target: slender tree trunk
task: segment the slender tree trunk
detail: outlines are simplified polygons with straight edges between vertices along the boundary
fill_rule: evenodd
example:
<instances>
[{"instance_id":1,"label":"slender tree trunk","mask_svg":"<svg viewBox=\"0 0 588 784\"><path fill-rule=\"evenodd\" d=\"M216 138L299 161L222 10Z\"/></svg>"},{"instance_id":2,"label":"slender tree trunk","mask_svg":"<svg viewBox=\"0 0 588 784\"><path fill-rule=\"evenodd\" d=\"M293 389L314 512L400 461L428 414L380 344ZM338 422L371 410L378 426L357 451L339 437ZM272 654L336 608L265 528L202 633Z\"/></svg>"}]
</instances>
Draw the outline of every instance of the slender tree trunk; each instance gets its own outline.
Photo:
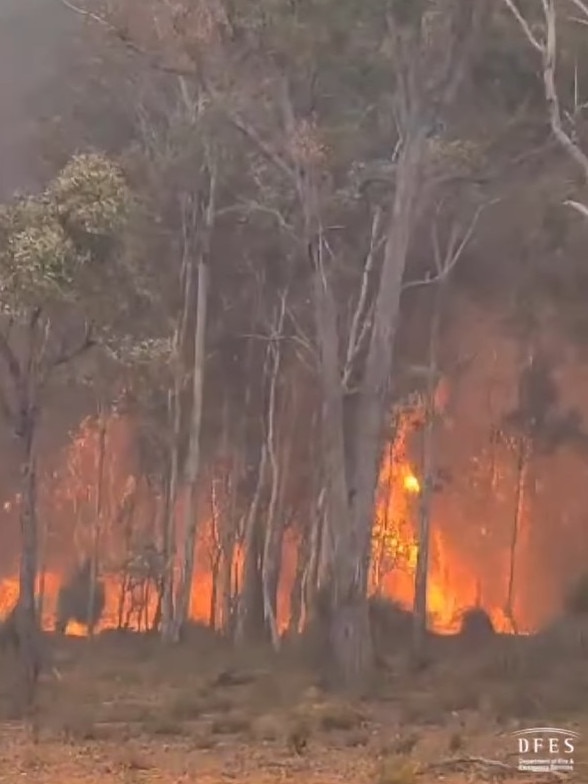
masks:
<instances>
[{"instance_id":1,"label":"slender tree trunk","mask_svg":"<svg viewBox=\"0 0 588 784\"><path fill-rule=\"evenodd\" d=\"M101 530L101 523L103 511L103 488L106 441L107 420L102 405L99 405L99 411L98 460L96 482L96 491L94 517L92 529L92 546L90 566L90 575L87 614L87 625L89 638L93 637L94 625L94 608L99 570L99 554Z\"/></svg>"},{"instance_id":2,"label":"slender tree trunk","mask_svg":"<svg viewBox=\"0 0 588 784\"><path fill-rule=\"evenodd\" d=\"M117 629L120 630L123 628L123 621L126 597L127 593L127 581L128 579L126 570L124 571L120 584L120 587L118 600L117 623Z\"/></svg>"},{"instance_id":3,"label":"slender tree trunk","mask_svg":"<svg viewBox=\"0 0 588 784\"><path fill-rule=\"evenodd\" d=\"M324 556L324 550L328 549L323 541L326 527L325 520L326 510L325 506L326 498L326 488L322 487L318 494L312 515L308 558L305 569L303 579L302 593L304 606L304 616L307 622L313 614L316 597L319 586L328 582L328 564L331 560L330 556Z\"/></svg>"},{"instance_id":4,"label":"slender tree trunk","mask_svg":"<svg viewBox=\"0 0 588 784\"><path fill-rule=\"evenodd\" d=\"M218 613L222 630L224 634L229 634L232 602L232 577L233 549L229 547L225 543L219 569L219 589L217 598L218 600Z\"/></svg>"},{"instance_id":5,"label":"slender tree trunk","mask_svg":"<svg viewBox=\"0 0 588 784\"><path fill-rule=\"evenodd\" d=\"M42 523L38 527L39 543L38 547L39 559L38 579L37 612L37 616L40 628L43 629L43 621L45 605L46 591L46 574L49 527L47 520L47 511L42 518Z\"/></svg>"},{"instance_id":6,"label":"slender tree trunk","mask_svg":"<svg viewBox=\"0 0 588 784\"><path fill-rule=\"evenodd\" d=\"M279 341L283 328L286 298L284 293L276 330L277 337L270 349L271 359L269 370L269 394L266 420L267 424L266 446L270 473L270 495L267 512L262 563L262 585L265 623L267 624L273 648L279 650L280 640L277 622L277 594L281 557L281 548L283 532L283 524L277 515L281 481L281 477L275 431L277 384L281 361L281 346Z\"/></svg>"},{"instance_id":7,"label":"slender tree trunk","mask_svg":"<svg viewBox=\"0 0 588 784\"><path fill-rule=\"evenodd\" d=\"M233 603L232 579L235 562L235 546L238 526L237 519L237 493L233 479L236 475L235 464L231 460L229 476L227 480L227 494L229 498L226 515L222 519L221 552L218 580L219 586L217 593L217 616L219 620L219 625L225 635L231 637L231 631Z\"/></svg>"},{"instance_id":8,"label":"slender tree trunk","mask_svg":"<svg viewBox=\"0 0 588 784\"><path fill-rule=\"evenodd\" d=\"M177 377L174 391L170 395L170 407L173 419L170 474L166 496L163 518L163 562L161 616L161 627L162 639L169 642L172 638L174 611L174 584L176 545L176 507L179 467L179 456L181 432L181 421L180 382Z\"/></svg>"},{"instance_id":9,"label":"slender tree trunk","mask_svg":"<svg viewBox=\"0 0 588 784\"><path fill-rule=\"evenodd\" d=\"M431 537L431 512L433 499L436 467L435 462L436 415L435 406L435 396L438 380L438 347L442 305L445 281L441 279L433 293L433 312L431 320L429 342L428 372L425 411L425 419L422 444L422 486L418 506L418 529L417 542L418 546L415 580L414 623L413 646L415 654L419 658L423 656L427 639L429 554Z\"/></svg>"},{"instance_id":10,"label":"slender tree trunk","mask_svg":"<svg viewBox=\"0 0 588 784\"><path fill-rule=\"evenodd\" d=\"M388 551L388 537L390 517L390 511L393 507L394 500L393 495L394 486L393 477L393 462L394 458L393 439L391 439L388 448L388 453L387 460L390 467L388 472L384 505L385 510L384 517L381 528L381 535L376 543L378 548L372 546L373 560L371 572L372 578L371 590L377 595L381 594L384 573Z\"/></svg>"},{"instance_id":11,"label":"slender tree trunk","mask_svg":"<svg viewBox=\"0 0 588 784\"><path fill-rule=\"evenodd\" d=\"M35 423L33 413L23 416L23 425L21 439L21 498L20 513L21 545L18 610L16 618L21 657L22 691L25 709L30 709L33 705L41 662L40 640L38 632L38 621L35 598L38 554L37 544L36 493Z\"/></svg>"},{"instance_id":12,"label":"slender tree trunk","mask_svg":"<svg viewBox=\"0 0 588 784\"><path fill-rule=\"evenodd\" d=\"M180 583L178 587L176 614L174 625L173 640L178 641L183 627L189 615L194 566L197 524L197 486L200 464L200 446L203 398L207 315L209 280L209 273L207 253L203 253L198 263L197 290L197 306L194 345L192 399L192 411L186 471L186 481L187 495L184 506L184 520L185 540Z\"/></svg>"},{"instance_id":13,"label":"slender tree trunk","mask_svg":"<svg viewBox=\"0 0 588 784\"><path fill-rule=\"evenodd\" d=\"M260 576L259 571L259 519L261 508L261 502L267 474L268 458L267 445L263 443L261 450L256 488L245 521L243 541L244 560L241 583L237 607L237 620L235 632L235 638L237 642L242 642L255 636L259 626L258 621L258 615L259 607L257 606Z\"/></svg>"},{"instance_id":14,"label":"slender tree trunk","mask_svg":"<svg viewBox=\"0 0 588 784\"><path fill-rule=\"evenodd\" d=\"M292 637L300 632L304 618L304 580L307 568L310 552L309 530L307 526L300 539L298 547L296 570L290 596L290 614L287 632L289 637Z\"/></svg>"},{"instance_id":15,"label":"slender tree trunk","mask_svg":"<svg viewBox=\"0 0 588 784\"><path fill-rule=\"evenodd\" d=\"M516 470L515 507L513 521L510 549L510 560L505 611L505 615L510 622L514 633L519 632L514 610L516 581L516 567L521 528L524 512L527 478L530 462L529 446L525 436L520 436Z\"/></svg>"},{"instance_id":16,"label":"slender tree trunk","mask_svg":"<svg viewBox=\"0 0 588 784\"><path fill-rule=\"evenodd\" d=\"M325 464L328 481L328 538L334 554L331 573L331 627L332 669L339 683L345 687L362 686L372 670L373 654L369 624L367 594L371 553L374 503L389 400L389 385L393 367L395 334L403 279L421 184L420 177L426 142L424 131L411 129L400 153L396 168L396 189L387 231L382 268L373 310L371 331L365 366L359 382L352 428L346 420L339 360L336 310L332 290L319 257L315 262L315 312L319 342L323 397L323 423ZM347 441L345 433L352 433Z\"/></svg>"},{"instance_id":17,"label":"slender tree trunk","mask_svg":"<svg viewBox=\"0 0 588 784\"><path fill-rule=\"evenodd\" d=\"M170 473L163 522L163 549L164 561L161 618L161 633L163 641L172 642L174 634L174 604L176 549L176 505L178 493L180 466L180 453L182 434L182 394L184 387L185 368L182 354L186 338L189 310L192 296L193 268L185 246L180 278L183 296L182 310L174 331L174 374L173 389L169 395L168 406L171 423L171 440Z\"/></svg>"}]
</instances>

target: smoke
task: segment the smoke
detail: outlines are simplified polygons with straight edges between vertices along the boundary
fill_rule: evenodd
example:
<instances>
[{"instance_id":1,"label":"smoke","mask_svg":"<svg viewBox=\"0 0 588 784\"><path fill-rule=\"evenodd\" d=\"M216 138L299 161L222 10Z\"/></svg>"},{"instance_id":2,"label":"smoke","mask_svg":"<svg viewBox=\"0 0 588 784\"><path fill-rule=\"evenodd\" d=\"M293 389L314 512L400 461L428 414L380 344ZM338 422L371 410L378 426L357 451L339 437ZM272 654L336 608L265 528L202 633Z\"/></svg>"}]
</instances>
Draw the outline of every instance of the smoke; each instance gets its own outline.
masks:
<instances>
[{"instance_id":1,"label":"smoke","mask_svg":"<svg viewBox=\"0 0 588 784\"><path fill-rule=\"evenodd\" d=\"M72 70L73 45L80 27L80 21L56 0L3 0L0 4L0 105L2 109L2 133L0 137L0 198L7 199L16 191L34 188L42 173L43 163L39 155L39 126L41 118L48 108L48 103L71 78Z\"/></svg>"}]
</instances>

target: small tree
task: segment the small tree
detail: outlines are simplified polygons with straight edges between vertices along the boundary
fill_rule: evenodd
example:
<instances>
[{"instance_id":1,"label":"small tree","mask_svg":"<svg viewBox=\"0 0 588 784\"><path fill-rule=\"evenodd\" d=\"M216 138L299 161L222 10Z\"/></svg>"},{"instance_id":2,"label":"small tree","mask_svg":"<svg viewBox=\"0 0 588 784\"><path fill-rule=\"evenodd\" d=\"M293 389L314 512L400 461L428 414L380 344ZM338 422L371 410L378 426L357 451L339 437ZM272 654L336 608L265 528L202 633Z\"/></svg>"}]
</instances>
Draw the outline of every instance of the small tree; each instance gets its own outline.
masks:
<instances>
[{"instance_id":1,"label":"small tree","mask_svg":"<svg viewBox=\"0 0 588 784\"><path fill-rule=\"evenodd\" d=\"M99 294L110 294L111 259L117 237L123 228L130 203L129 194L121 170L109 160L97 154L76 156L40 196L21 198L0 209L0 284L2 295L2 310L0 336L0 357L5 373L0 389L0 408L17 441L22 483L20 513L22 542L17 620L22 657L26 704L31 704L40 664L35 599L37 569L36 472L36 437L49 386L60 369L70 364L95 344L91 320L86 317L96 305Z\"/></svg>"},{"instance_id":2,"label":"small tree","mask_svg":"<svg viewBox=\"0 0 588 784\"><path fill-rule=\"evenodd\" d=\"M418 656L423 655L426 636L429 557L433 495L438 484L438 473L436 449L436 436L438 413L435 402L440 375L439 343L448 285L451 274L471 239L481 212L481 206L475 213L469 227L461 234L456 223L452 226L446 247L442 252L437 221L433 223L432 241L434 272L429 278L406 285L435 284L430 322L426 377L425 406L422 445L422 471L423 479L419 497L418 522L418 545L415 582L414 621L414 649Z\"/></svg>"},{"instance_id":3,"label":"small tree","mask_svg":"<svg viewBox=\"0 0 588 784\"><path fill-rule=\"evenodd\" d=\"M507 414L503 423L509 443L516 457L514 506L510 553L510 560L505 613L516 633L517 625L514 609L516 582L516 567L523 533L523 523L533 459L539 455L552 454L560 448L567 445L585 447L586 437L582 430L580 413L574 409L561 411L559 405L559 393L553 377L553 367L547 355L536 349L531 352L528 362L521 370L518 386L518 400L516 408Z\"/></svg>"}]
</instances>

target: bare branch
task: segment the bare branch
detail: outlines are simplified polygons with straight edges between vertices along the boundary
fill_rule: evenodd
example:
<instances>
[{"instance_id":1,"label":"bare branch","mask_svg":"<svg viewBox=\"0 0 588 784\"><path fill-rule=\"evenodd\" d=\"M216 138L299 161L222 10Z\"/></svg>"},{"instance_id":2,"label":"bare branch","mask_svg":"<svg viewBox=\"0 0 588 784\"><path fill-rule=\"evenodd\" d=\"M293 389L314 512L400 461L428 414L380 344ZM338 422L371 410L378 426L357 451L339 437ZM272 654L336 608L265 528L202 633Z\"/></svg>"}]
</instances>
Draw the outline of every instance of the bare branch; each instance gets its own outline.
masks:
<instances>
[{"instance_id":1,"label":"bare branch","mask_svg":"<svg viewBox=\"0 0 588 784\"><path fill-rule=\"evenodd\" d=\"M180 79L197 78L200 85L214 102L216 107L222 112L228 122L248 139L261 153L291 180L296 180L296 172L287 163L260 135L255 128L226 106L217 93L206 80L203 74L197 72L195 68L186 68L164 63L157 55L144 49L127 36L125 32L119 29L103 17L73 4L67 0L57 0L68 9L98 24L119 41L132 53L145 59L151 68L158 71L180 77ZM183 92L186 90L184 82Z\"/></svg>"},{"instance_id":2,"label":"bare branch","mask_svg":"<svg viewBox=\"0 0 588 784\"><path fill-rule=\"evenodd\" d=\"M445 253L442 257L436 224L432 229L433 241L433 251L436 273L417 280L407 282L403 284L402 290L433 284L442 281L448 277L461 258L466 247L472 238L482 212L488 207L496 203L498 199L479 205L466 231L459 240L457 225L453 225Z\"/></svg>"},{"instance_id":3,"label":"bare branch","mask_svg":"<svg viewBox=\"0 0 588 784\"><path fill-rule=\"evenodd\" d=\"M377 253L386 238L380 236L380 231L383 214L382 209L378 207L373 216L370 239L370 244L363 270L361 288L353 318L349 336L346 358L343 375L343 385L347 386L351 376L354 362L367 331L365 327L368 320L366 309L368 298L370 281L374 266Z\"/></svg>"},{"instance_id":4,"label":"bare branch","mask_svg":"<svg viewBox=\"0 0 588 784\"><path fill-rule=\"evenodd\" d=\"M291 235L300 244L300 238L293 225L288 223L282 213L276 208L262 204L254 200L246 200L242 199L239 203L222 208L217 211L217 218L227 214L237 213L250 214L254 212L264 213L275 218L276 221L282 230Z\"/></svg>"},{"instance_id":5,"label":"bare branch","mask_svg":"<svg viewBox=\"0 0 588 784\"><path fill-rule=\"evenodd\" d=\"M209 93L218 101L218 106L225 116L225 118L251 142L262 154L291 180L297 182L297 175L295 170L289 166L283 158L263 139L255 128L229 109L219 101L217 96L213 93Z\"/></svg>"},{"instance_id":6,"label":"bare branch","mask_svg":"<svg viewBox=\"0 0 588 784\"><path fill-rule=\"evenodd\" d=\"M544 51L544 44L537 39L533 33L529 24L521 13L513 0L503 0L503 1L519 24L529 42L535 49L541 53Z\"/></svg>"},{"instance_id":7,"label":"bare branch","mask_svg":"<svg viewBox=\"0 0 588 784\"><path fill-rule=\"evenodd\" d=\"M551 128L554 136L560 145L574 161L578 164L586 179L588 179L588 157L570 135L564 129L562 121L561 109L555 79L557 55L557 33L555 0L542 0L545 28L545 42L540 42L533 34L528 23L516 6L513 0L502 0L519 24L525 35L535 49L541 53L545 97L547 102ZM570 0L584 13L588 13L588 8L583 0Z\"/></svg>"},{"instance_id":8,"label":"bare branch","mask_svg":"<svg viewBox=\"0 0 588 784\"><path fill-rule=\"evenodd\" d=\"M571 207L577 211L585 217L588 217L588 206L578 202L571 200L566 200L563 204Z\"/></svg>"},{"instance_id":9,"label":"bare branch","mask_svg":"<svg viewBox=\"0 0 588 784\"><path fill-rule=\"evenodd\" d=\"M578 8L586 19L578 20L585 24L588 24L588 3L585 2L585 0L570 0L570 2Z\"/></svg>"},{"instance_id":10,"label":"bare branch","mask_svg":"<svg viewBox=\"0 0 588 784\"><path fill-rule=\"evenodd\" d=\"M131 39L125 32L109 22L107 19L100 15L89 11L76 5L68 0L57 0L65 7L88 20L92 21L98 24L105 30L112 35L130 52L141 57L147 61L150 67L162 73L192 78L196 76L196 69L181 67L164 63L157 55L144 49Z\"/></svg>"}]
</instances>

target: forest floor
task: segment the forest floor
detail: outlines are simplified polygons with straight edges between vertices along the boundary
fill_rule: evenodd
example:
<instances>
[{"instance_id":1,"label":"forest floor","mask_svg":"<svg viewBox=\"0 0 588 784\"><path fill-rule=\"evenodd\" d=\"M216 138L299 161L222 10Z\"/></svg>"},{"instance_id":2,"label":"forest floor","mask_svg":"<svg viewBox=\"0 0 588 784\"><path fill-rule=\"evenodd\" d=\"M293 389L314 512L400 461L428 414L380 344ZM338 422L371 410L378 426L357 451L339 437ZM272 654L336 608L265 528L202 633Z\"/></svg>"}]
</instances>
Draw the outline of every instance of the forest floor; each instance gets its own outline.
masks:
<instances>
[{"instance_id":1,"label":"forest floor","mask_svg":"<svg viewBox=\"0 0 588 784\"><path fill-rule=\"evenodd\" d=\"M583 655L576 664L544 661L540 669L531 667L508 648L491 646L468 652L447 651L421 673L411 672L406 655L388 656L371 697L353 702L330 696L316 685L316 677L286 654L278 658L262 650L250 650L236 661L235 654L204 631L177 649L163 649L156 640L103 634L93 640L67 638L54 643L57 673L43 676L35 722L27 724L9 717L14 674L8 663L0 666L0 782L10 784L21 781L43 784L126 784L195 782L199 784L305 782L312 784L415 784L496 781L530 784L554 781L588 782L588 672ZM512 731L535 726L557 726L580 732L573 774L523 774L516 771L518 753Z\"/></svg>"}]
</instances>

